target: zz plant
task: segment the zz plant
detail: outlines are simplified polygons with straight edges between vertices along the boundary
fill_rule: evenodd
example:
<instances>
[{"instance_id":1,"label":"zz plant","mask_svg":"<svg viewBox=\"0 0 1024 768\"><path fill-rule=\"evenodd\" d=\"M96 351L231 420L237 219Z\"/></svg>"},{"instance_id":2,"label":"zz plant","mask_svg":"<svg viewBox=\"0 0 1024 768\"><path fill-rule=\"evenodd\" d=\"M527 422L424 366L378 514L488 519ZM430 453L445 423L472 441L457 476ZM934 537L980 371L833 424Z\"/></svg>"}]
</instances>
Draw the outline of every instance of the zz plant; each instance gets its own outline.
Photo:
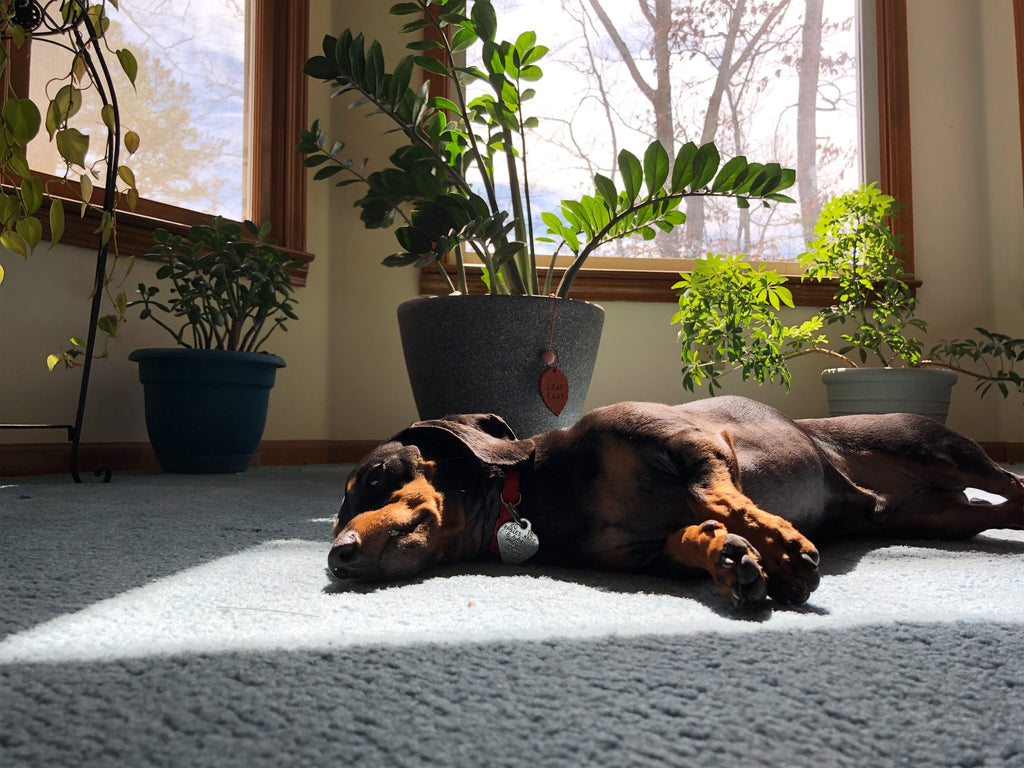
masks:
<instances>
[{"instance_id":1,"label":"zz plant","mask_svg":"<svg viewBox=\"0 0 1024 768\"><path fill-rule=\"evenodd\" d=\"M155 245L143 258L164 262L156 272L156 278L170 284L166 304L159 299L160 288L139 283L139 298L128 306L141 306L140 319L151 319L168 332L179 346L201 349L258 351L276 329L286 331L285 320L295 320L293 290L288 270L302 265L276 246L276 241L269 238L270 224L265 222L260 228L249 220L240 225L217 217L204 224L192 227L187 236L175 235L161 228L154 232Z\"/></svg>"},{"instance_id":2,"label":"zz plant","mask_svg":"<svg viewBox=\"0 0 1024 768\"><path fill-rule=\"evenodd\" d=\"M411 52L389 70L381 46L348 29L323 39L323 53L309 59L304 70L310 77L332 85L333 95L356 94L355 107L385 116L404 140L383 169L373 170L344 156L345 142L330 140L317 120L301 137L299 148L318 180L339 177L338 185L361 184L364 193L355 203L367 228L395 228L399 250L383 260L387 266L438 266L451 253L457 266L452 292L468 292L465 264L467 252L484 264L485 282L492 293L568 295L579 269L595 250L614 240L638 235L649 240L686 222L681 201L695 195L731 197L743 208L752 202L793 202L782 192L794 183L796 173L775 163L754 163L741 156L723 163L716 145L685 143L674 156L656 140L639 156L625 149L618 156L618 181L597 173L592 194L561 202L559 210L540 214L547 231L535 234L529 171L529 132L539 121L525 109L543 75L540 63L548 50L530 30L510 41L497 38L498 20L491 0L475 0L467 16L465 0L416 0L393 4L390 13L411 18L402 29L413 37L405 46ZM554 256L546 266L538 263L537 241L552 242L556 254L569 251L572 261L555 286ZM486 94L468 101L463 86L474 81L486 85ZM477 46L482 67L461 64L466 51ZM508 183L511 201L507 209L499 203L498 186ZM432 92L430 78L446 83L447 94ZM431 76L416 86L423 72Z\"/></svg>"}]
</instances>

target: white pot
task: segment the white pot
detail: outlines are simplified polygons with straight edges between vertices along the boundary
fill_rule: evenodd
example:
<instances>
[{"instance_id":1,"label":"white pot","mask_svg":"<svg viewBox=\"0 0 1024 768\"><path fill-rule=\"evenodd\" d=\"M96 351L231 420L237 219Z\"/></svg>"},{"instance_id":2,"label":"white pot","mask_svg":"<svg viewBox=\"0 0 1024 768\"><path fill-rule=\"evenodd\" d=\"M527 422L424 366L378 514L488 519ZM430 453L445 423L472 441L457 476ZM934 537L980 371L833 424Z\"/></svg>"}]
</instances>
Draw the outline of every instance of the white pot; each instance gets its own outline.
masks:
<instances>
[{"instance_id":1,"label":"white pot","mask_svg":"<svg viewBox=\"0 0 1024 768\"><path fill-rule=\"evenodd\" d=\"M944 424L947 416L952 387L958 379L956 372L939 368L838 368L825 370L821 377L826 386L830 413L833 416L905 412L926 415Z\"/></svg>"}]
</instances>

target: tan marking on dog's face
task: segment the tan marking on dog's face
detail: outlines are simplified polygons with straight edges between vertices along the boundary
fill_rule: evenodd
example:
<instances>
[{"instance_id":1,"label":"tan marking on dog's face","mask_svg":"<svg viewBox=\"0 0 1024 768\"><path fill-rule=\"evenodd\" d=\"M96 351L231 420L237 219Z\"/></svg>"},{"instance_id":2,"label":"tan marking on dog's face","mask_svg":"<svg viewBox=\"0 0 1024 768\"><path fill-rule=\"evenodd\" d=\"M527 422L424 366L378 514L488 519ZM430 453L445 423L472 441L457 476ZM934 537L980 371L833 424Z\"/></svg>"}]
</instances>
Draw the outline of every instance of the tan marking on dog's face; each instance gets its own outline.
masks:
<instances>
[{"instance_id":1,"label":"tan marking on dog's face","mask_svg":"<svg viewBox=\"0 0 1024 768\"><path fill-rule=\"evenodd\" d=\"M374 580L390 580L408 578L438 563L442 559L445 535L443 517L443 498L425 477L417 477L397 490L382 508L357 514L342 530L335 532L339 537L352 530L358 534L360 543L356 558L349 565L350 575L355 578Z\"/></svg>"}]
</instances>

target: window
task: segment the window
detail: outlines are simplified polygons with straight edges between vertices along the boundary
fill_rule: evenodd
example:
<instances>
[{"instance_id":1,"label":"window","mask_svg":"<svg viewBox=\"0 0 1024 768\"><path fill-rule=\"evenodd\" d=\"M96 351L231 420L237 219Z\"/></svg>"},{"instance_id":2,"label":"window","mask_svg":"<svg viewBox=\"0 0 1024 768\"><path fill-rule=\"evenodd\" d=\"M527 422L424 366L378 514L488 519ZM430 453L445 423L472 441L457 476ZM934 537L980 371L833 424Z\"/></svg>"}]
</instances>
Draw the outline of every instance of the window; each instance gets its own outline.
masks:
<instances>
[{"instance_id":1,"label":"window","mask_svg":"<svg viewBox=\"0 0 1024 768\"><path fill-rule=\"evenodd\" d=\"M547 16L562 11L566 23L551 26L539 41L553 48L542 63L546 75L537 92L575 93L570 109L579 114L591 102L591 113L549 139L566 155L578 157L580 189L552 190L546 206L585 190L596 169L609 175L608 160L621 146L640 151L652 137L701 143L712 136L725 155L742 152L754 160L776 160L798 169L798 182L814 180L799 152L795 114L802 109L798 95L804 9L816 7L824 13L822 22L807 28L822 31L820 47L812 40L821 77L817 83L817 128L803 144L819 150L818 187L799 191L814 202L802 215L799 206L775 206L762 222L722 218L735 211L735 204L726 200L721 212L708 210L702 218L691 212L683 236L702 228L710 237L696 244L672 243L668 254L698 255L709 250L743 252L771 261L791 259L800 251L824 198L858 184L862 176L855 155L863 144L878 143L878 160L863 173L907 205L900 217L908 266L912 266L906 78L905 0L865 0L861 23L877 35L877 68L869 57L857 68L854 2L779 2L746 4L747 18L741 23L724 17L722 2L678 4L670 25L662 24L660 42L655 30L654 8L664 9L668 3L626 4L592 0L562 0L545 6ZM573 295L599 299L670 300L669 288L686 262L656 258L620 259L601 257L589 261ZM637 78L648 86L669 80L657 66L672 59L672 86L711 96L718 102L718 132L712 131L701 113L687 123L693 99L650 88L645 96ZM856 131L856 78L864 78L864 92L874 95L874 73L878 72L878 104L861 105L868 116L877 113L879 130ZM538 17L537 0L501 0L502 5L522 7L521 21L510 20L505 36L530 27L529 20ZM827 285L792 286L800 302L810 304L829 297ZM731 44L732 84L721 87L722 51ZM560 69L572 71L578 83L563 90L561 83L548 85ZM629 240L620 255L658 257ZM718 38L718 54L705 57L700 36ZM545 123L561 124L534 101L529 104ZM429 293L442 290L425 271L422 288ZM788 218L789 233L768 235L783 218ZM677 112L666 127L651 116ZM830 142L822 136L846 129L846 136ZM775 82L788 89L782 96L770 94ZM635 94L631 103L605 94ZM757 102L774 108L773 113L755 111ZM611 112L618 112L615 131L609 131ZM599 124L603 138L593 139L593 125ZM659 59L658 46L675 51ZM759 57L760 70L749 68L750 60ZM510 9L499 8L500 18L505 21ZM631 44L640 54L622 53Z\"/></svg>"},{"instance_id":2,"label":"window","mask_svg":"<svg viewBox=\"0 0 1024 768\"><path fill-rule=\"evenodd\" d=\"M129 47L138 58L137 98L127 86L119 90L123 124L141 135L141 150L126 163L134 170L142 198L134 212L118 212L118 249L123 253L140 253L149 248L156 225L181 230L211 215L272 222L273 234L282 246L301 254L305 247L305 175L293 149L306 115L306 83L301 69L307 54L308 0L221 0L198 4L183 4L162 0L137 0L112 12L111 43ZM28 88L32 96L42 100L50 75L59 65L59 48L37 42L18 59L15 89ZM54 151L43 135L30 146L29 161L36 171L63 175ZM95 223L68 216L65 242L93 247ZM92 134L102 135L98 123Z\"/></svg>"}]
</instances>

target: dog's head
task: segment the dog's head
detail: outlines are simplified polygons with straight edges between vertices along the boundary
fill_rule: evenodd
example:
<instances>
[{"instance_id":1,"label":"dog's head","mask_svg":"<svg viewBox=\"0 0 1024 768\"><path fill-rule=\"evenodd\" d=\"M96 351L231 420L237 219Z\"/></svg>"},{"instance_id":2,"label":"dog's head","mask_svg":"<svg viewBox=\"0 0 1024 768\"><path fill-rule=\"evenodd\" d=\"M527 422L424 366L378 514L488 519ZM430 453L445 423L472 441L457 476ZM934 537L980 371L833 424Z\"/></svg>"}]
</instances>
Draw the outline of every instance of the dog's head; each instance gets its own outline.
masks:
<instances>
[{"instance_id":1,"label":"dog's head","mask_svg":"<svg viewBox=\"0 0 1024 768\"><path fill-rule=\"evenodd\" d=\"M379 446L358 464L347 480L346 493L334 527L335 538L327 562L335 577L371 580L392 580L409 578L442 561L448 554L465 550L460 541L468 526L467 513L472 500L465 497L477 490L496 472L526 460L532 452L532 441L519 441L502 418L492 415L463 415L416 423Z\"/></svg>"}]
</instances>

